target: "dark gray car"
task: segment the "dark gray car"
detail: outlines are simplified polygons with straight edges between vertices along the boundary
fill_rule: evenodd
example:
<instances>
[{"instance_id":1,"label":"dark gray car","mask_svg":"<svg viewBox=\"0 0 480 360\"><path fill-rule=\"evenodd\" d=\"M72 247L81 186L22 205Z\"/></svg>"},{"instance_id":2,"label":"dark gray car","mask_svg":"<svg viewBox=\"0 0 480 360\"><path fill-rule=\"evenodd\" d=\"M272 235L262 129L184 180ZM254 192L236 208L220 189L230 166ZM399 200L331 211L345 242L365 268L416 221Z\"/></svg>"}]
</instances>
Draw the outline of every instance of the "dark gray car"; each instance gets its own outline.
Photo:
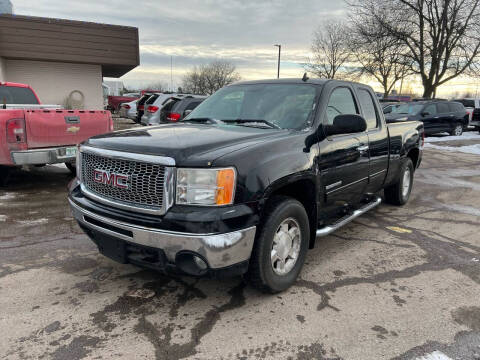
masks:
<instances>
[{"instance_id":1,"label":"dark gray car","mask_svg":"<svg viewBox=\"0 0 480 360\"><path fill-rule=\"evenodd\" d=\"M448 132L449 134L459 136L468 125L468 115L463 105L458 102L431 100L429 101L422 101L406 103L393 110L390 114L386 114L385 117L388 123L407 121L422 121L424 124L425 134L430 135L444 132Z\"/></svg>"}]
</instances>

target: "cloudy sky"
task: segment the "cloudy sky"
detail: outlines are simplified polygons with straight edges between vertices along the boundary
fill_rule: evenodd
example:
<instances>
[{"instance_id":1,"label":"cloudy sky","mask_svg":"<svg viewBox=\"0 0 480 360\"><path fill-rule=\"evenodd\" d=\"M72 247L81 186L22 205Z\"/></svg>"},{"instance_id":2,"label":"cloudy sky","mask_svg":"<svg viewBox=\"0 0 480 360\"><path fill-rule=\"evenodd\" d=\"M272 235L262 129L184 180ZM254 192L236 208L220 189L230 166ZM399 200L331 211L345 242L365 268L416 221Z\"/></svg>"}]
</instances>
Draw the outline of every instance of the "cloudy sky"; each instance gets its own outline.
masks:
<instances>
[{"instance_id":1,"label":"cloudy sky","mask_svg":"<svg viewBox=\"0 0 480 360\"><path fill-rule=\"evenodd\" d=\"M307 61L313 32L323 21L337 17L345 17L346 8L344 0L155 0L11 0L16 14L61 18L139 27L141 65L120 79L128 86L140 88L160 81L170 87L170 60L173 56L173 88L179 87L183 74L194 66L221 58L233 61L243 79L276 78L277 50L273 44L282 44L282 77L301 77L304 71L300 64ZM458 78L441 87L436 95L445 96L459 95L467 91L480 94L478 80L466 78ZM408 79L407 89L421 94L422 86L418 79ZM376 82L363 79L377 90L382 90Z\"/></svg>"},{"instance_id":2,"label":"cloudy sky","mask_svg":"<svg viewBox=\"0 0 480 360\"><path fill-rule=\"evenodd\" d=\"M145 85L153 81L162 81L170 84L170 57L173 55L174 85L180 84L183 73L195 65L205 63L217 58L225 58L234 62L243 79L276 78L277 49L272 44L282 44L282 76L297 77L303 74L302 68L299 64L307 60L313 30L324 20L337 16L341 16L345 9L343 1L319 0L128 0L105 1L99 0L67 1L63 0L11 0L16 14L71 19L139 27L140 41L141 65L121 79L128 85Z\"/></svg>"}]
</instances>

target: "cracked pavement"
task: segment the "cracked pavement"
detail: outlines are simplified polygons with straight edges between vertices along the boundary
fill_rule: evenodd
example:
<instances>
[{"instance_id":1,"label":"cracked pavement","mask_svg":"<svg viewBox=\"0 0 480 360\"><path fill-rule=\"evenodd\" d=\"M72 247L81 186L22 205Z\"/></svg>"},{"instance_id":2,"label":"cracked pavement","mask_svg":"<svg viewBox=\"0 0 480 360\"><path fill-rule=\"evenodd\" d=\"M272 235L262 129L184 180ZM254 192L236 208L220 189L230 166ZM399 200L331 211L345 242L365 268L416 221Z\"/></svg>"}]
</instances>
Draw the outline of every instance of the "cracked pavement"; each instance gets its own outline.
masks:
<instances>
[{"instance_id":1,"label":"cracked pavement","mask_svg":"<svg viewBox=\"0 0 480 360\"><path fill-rule=\"evenodd\" d=\"M239 278L220 280L168 277L132 266L118 264L98 254L95 247L80 230L72 218L66 200L66 187L71 177L66 169L56 166L17 171L8 186L0 191L0 359L106 359L110 358L181 359L416 359L438 351L452 359L480 359L480 156L426 149L422 167L417 171L411 201L402 208L383 204L332 235L318 240L315 249L309 251L303 271L295 286L281 294L267 295L257 292Z\"/></svg>"}]
</instances>

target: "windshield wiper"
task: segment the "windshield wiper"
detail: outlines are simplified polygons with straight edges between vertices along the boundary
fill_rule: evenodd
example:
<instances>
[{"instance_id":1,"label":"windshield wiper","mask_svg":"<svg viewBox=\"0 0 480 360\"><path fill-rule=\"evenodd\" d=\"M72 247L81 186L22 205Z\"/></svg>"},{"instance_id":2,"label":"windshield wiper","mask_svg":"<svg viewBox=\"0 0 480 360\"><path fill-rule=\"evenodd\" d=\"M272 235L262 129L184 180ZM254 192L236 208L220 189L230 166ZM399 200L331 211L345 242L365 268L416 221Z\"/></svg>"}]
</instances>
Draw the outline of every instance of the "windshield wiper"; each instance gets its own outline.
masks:
<instances>
[{"instance_id":1,"label":"windshield wiper","mask_svg":"<svg viewBox=\"0 0 480 360\"><path fill-rule=\"evenodd\" d=\"M221 123L221 121L213 118L205 117L200 117L198 118L190 118L182 120L181 122L195 122L204 123L217 124Z\"/></svg>"},{"instance_id":2,"label":"windshield wiper","mask_svg":"<svg viewBox=\"0 0 480 360\"><path fill-rule=\"evenodd\" d=\"M265 124L271 128L280 129L282 128L273 123L263 119L228 119L226 120L222 120L223 122L228 123L248 124L255 123L260 123Z\"/></svg>"}]
</instances>

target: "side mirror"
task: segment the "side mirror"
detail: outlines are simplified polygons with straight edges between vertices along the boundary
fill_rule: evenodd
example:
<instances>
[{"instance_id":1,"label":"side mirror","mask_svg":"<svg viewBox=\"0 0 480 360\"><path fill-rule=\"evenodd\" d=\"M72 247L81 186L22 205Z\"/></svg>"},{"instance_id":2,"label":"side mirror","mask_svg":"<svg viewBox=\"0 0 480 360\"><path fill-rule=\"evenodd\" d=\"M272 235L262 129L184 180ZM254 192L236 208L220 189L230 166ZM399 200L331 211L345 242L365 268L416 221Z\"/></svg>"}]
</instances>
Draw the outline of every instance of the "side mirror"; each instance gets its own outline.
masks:
<instances>
[{"instance_id":1,"label":"side mirror","mask_svg":"<svg viewBox=\"0 0 480 360\"><path fill-rule=\"evenodd\" d=\"M188 116L193 110L185 110L184 113L184 117Z\"/></svg>"},{"instance_id":2,"label":"side mirror","mask_svg":"<svg viewBox=\"0 0 480 360\"><path fill-rule=\"evenodd\" d=\"M339 115L334 118L332 125L326 125L326 132L328 136L333 135L343 134L358 133L366 131L367 127L367 123L363 117L359 115L349 114Z\"/></svg>"},{"instance_id":3,"label":"side mirror","mask_svg":"<svg viewBox=\"0 0 480 360\"><path fill-rule=\"evenodd\" d=\"M430 113L426 111L425 111L421 113L422 117L425 117L430 115Z\"/></svg>"}]
</instances>

